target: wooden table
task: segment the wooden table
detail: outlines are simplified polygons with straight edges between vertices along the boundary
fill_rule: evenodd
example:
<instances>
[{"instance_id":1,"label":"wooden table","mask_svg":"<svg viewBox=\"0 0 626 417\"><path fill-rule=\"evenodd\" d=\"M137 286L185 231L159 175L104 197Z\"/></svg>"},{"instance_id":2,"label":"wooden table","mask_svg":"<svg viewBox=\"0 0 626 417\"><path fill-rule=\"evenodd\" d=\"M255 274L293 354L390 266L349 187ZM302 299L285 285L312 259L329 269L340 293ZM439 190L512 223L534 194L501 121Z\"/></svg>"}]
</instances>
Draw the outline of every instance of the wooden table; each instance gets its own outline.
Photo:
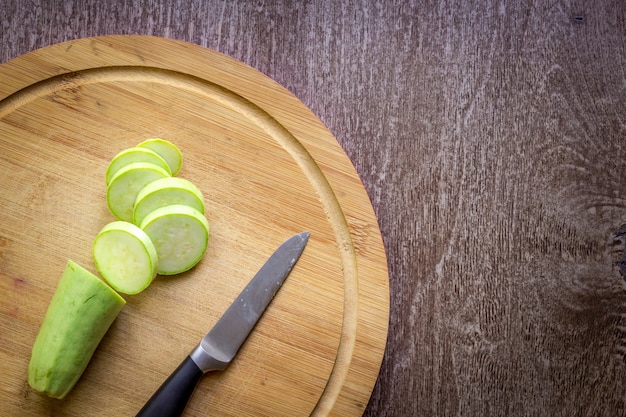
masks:
<instances>
[{"instance_id":1,"label":"wooden table","mask_svg":"<svg viewBox=\"0 0 626 417\"><path fill-rule=\"evenodd\" d=\"M383 2L199 1L33 1L1 0L0 5L0 63L37 48L71 39L108 34L147 34L184 40L223 52L266 74L291 91L325 123L349 156L361 176L379 220L389 263L391 303L388 343L380 374L365 416L626 416L626 290L617 264L624 249L612 236L626 220L626 8L621 0L589 2L487 2L392 0Z\"/></svg>"}]
</instances>

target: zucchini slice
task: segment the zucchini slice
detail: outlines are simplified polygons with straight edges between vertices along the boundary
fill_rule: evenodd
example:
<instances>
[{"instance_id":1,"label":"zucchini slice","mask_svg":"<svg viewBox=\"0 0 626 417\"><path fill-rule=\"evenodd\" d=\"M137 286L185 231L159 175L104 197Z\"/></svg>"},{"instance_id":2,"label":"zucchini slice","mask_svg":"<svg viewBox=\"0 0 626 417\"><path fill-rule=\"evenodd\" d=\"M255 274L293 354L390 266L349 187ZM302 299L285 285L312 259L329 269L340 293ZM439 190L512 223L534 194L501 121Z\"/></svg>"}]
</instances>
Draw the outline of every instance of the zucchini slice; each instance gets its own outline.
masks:
<instances>
[{"instance_id":1,"label":"zucchini slice","mask_svg":"<svg viewBox=\"0 0 626 417\"><path fill-rule=\"evenodd\" d=\"M132 163L139 162L146 162L154 164L162 168L171 176L171 171L167 162L157 153L147 148L141 147L133 147L124 150L115 155L108 165L106 172L106 184L108 185L115 174L122 168Z\"/></svg>"},{"instance_id":2,"label":"zucchini slice","mask_svg":"<svg viewBox=\"0 0 626 417\"><path fill-rule=\"evenodd\" d=\"M209 236L209 224L204 215L197 210L185 205L176 204L158 208L147 215L141 224L141 227L151 239L156 249L158 257L158 265L157 272L162 275L172 275L187 271L196 265L203 257L207 249Z\"/></svg>"},{"instance_id":3,"label":"zucchini slice","mask_svg":"<svg viewBox=\"0 0 626 417\"><path fill-rule=\"evenodd\" d=\"M140 190L148 184L158 179L170 177L170 174L162 168L151 163L143 162L136 162L128 165L120 169L113 177L107 188L107 204L112 214L118 219L123 221L132 222L133 218L134 203Z\"/></svg>"},{"instance_id":4,"label":"zucchini slice","mask_svg":"<svg viewBox=\"0 0 626 417\"><path fill-rule=\"evenodd\" d=\"M158 138L154 138L143 141L137 147L143 147L152 150L161 156L168 164L170 167L172 177L173 176L177 175L181 170L183 162L183 157L181 152L177 146L166 140Z\"/></svg>"},{"instance_id":5,"label":"zucchini slice","mask_svg":"<svg viewBox=\"0 0 626 417\"><path fill-rule=\"evenodd\" d=\"M145 217L151 212L161 207L176 204L181 204L189 206L197 210L203 214L205 209L202 192L194 184L187 180L179 177L169 177L156 180L145 186L138 194L134 204L133 221L135 225L140 225Z\"/></svg>"},{"instance_id":6,"label":"zucchini slice","mask_svg":"<svg viewBox=\"0 0 626 417\"><path fill-rule=\"evenodd\" d=\"M148 235L141 229L132 223L121 221L116 221L106 225L98 234L93 244L93 255L96 266L100 274L115 290L127 294L136 294L147 288L156 276L157 272L158 258L157 251Z\"/></svg>"}]
</instances>

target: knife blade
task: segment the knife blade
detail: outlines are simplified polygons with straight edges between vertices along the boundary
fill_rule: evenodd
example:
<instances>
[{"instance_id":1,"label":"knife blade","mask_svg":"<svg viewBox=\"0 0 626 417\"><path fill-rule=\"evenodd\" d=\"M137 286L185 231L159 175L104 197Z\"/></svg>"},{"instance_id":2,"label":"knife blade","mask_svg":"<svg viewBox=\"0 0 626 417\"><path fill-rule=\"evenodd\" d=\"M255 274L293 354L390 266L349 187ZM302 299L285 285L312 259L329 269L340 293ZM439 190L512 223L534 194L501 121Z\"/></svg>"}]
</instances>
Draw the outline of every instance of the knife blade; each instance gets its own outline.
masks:
<instances>
[{"instance_id":1,"label":"knife blade","mask_svg":"<svg viewBox=\"0 0 626 417\"><path fill-rule=\"evenodd\" d=\"M270 257L224 313L213 327L146 403L136 416L141 417L172 417L181 416L202 375L210 371L224 370L233 359L280 288L302 253L308 241L309 232L303 232L293 236L283 243Z\"/></svg>"}]
</instances>

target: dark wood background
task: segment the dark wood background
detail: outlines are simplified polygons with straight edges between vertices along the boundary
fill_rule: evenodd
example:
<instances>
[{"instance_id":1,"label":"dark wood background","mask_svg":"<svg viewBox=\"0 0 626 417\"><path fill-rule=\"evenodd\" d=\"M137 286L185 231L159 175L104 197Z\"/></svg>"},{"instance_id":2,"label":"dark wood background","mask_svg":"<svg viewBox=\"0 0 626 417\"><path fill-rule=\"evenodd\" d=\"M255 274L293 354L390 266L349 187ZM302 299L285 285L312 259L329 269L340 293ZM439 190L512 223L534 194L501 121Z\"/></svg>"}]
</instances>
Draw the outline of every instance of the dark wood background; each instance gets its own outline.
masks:
<instances>
[{"instance_id":1,"label":"dark wood background","mask_svg":"<svg viewBox=\"0 0 626 417\"><path fill-rule=\"evenodd\" d=\"M389 260L391 314L387 352L365 416L626 416L626 289L617 264L623 248L612 236L626 220L626 5L623 0L474 1L452 0L317 1L63 0L52 1L0 0L0 63L34 49L70 39L107 34L148 34L189 41L230 55L263 72L290 90L326 124L350 157L363 180L378 217Z\"/></svg>"}]
</instances>

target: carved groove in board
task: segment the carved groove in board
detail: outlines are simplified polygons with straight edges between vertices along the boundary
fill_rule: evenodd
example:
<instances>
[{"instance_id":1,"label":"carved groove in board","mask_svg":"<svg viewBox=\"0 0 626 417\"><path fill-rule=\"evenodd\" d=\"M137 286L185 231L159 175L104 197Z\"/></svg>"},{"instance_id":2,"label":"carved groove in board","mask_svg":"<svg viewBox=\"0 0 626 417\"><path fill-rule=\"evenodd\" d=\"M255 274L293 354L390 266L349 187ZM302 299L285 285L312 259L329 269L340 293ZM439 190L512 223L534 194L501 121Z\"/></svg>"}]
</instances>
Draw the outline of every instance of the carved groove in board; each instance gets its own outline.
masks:
<instances>
[{"instance_id":1,"label":"carved groove in board","mask_svg":"<svg viewBox=\"0 0 626 417\"><path fill-rule=\"evenodd\" d=\"M0 120L35 99L56 94L69 89L73 91L84 85L117 81L146 82L154 82L198 93L224 106L234 110L255 123L269 134L289 153L313 186L318 195L329 222L334 231L342 259L344 288L342 332L333 368L324 390L311 415L327 415L332 409L340 393L347 375L356 341L358 310L358 281L356 256L347 221L332 188L323 173L301 143L286 129L265 111L248 100L221 86L188 74L152 67L130 66L112 66L81 70L52 77L30 85L0 100Z\"/></svg>"}]
</instances>

